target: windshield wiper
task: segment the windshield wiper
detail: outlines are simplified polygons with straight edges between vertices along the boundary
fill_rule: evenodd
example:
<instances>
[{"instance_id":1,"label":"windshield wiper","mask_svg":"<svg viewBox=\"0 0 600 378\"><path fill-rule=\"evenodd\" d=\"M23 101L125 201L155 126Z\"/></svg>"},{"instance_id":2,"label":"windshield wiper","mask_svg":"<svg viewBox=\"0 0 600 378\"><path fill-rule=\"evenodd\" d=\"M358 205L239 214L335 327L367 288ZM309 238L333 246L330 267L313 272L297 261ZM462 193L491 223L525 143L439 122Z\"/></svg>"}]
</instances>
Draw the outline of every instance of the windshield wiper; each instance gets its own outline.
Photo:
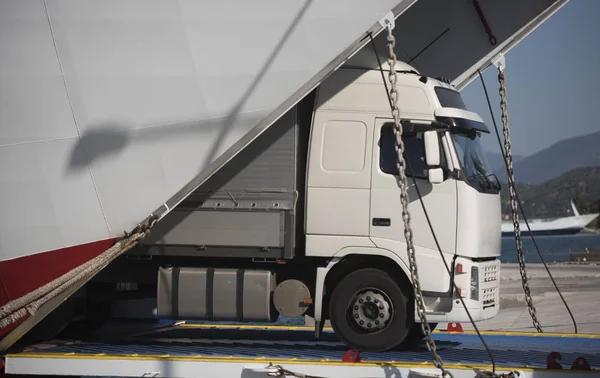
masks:
<instances>
[{"instance_id":1,"label":"windshield wiper","mask_svg":"<svg viewBox=\"0 0 600 378\"><path fill-rule=\"evenodd\" d=\"M471 158L473 162L475 168L479 173L485 180L488 185L488 189L493 187L491 181L487 178L487 173L483 167L483 165L478 157L476 156L471 155Z\"/></svg>"},{"instance_id":2,"label":"windshield wiper","mask_svg":"<svg viewBox=\"0 0 600 378\"><path fill-rule=\"evenodd\" d=\"M498 191L501 190L501 186L497 178L496 178L493 183L488 177L492 177L490 176L496 177L495 174L484 175L484 174L478 172L478 173L473 174L468 177L469 180L477 180L480 184L482 189L493 189Z\"/></svg>"},{"instance_id":3,"label":"windshield wiper","mask_svg":"<svg viewBox=\"0 0 600 378\"><path fill-rule=\"evenodd\" d=\"M484 175L480 173L476 173L471 175L467 178L470 180L479 182L480 185L482 189L490 189L492 188L491 183L488 178Z\"/></svg>"},{"instance_id":4,"label":"windshield wiper","mask_svg":"<svg viewBox=\"0 0 600 378\"><path fill-rule=\"evenodd\" d=\"M494 173L492 173L487 176L494 177L495 181L494 186L495 189L499 191L501 190L501 185L498 178L497 177Z\"/></svg>"}]
</instances>

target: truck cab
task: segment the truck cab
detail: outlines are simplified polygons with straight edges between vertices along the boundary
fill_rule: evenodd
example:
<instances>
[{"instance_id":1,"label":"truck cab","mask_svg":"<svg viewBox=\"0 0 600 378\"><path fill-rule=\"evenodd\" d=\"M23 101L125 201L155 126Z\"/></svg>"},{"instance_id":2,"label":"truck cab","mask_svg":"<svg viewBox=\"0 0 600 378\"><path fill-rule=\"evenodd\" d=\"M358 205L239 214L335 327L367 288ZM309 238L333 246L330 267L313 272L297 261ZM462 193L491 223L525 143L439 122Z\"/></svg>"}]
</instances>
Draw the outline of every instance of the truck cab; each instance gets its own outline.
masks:
<instances>
[{"instance_id":1,"label":"truck cab","mask_svg":"<svg viewBox=\"0 0 600 378\"><path fill-rule=\"evenodd\" d=\"M428 320L433 323L470 321L457 296L462 296L475 322L496 316L499 308L498 297L501 216L498 179L491 174L480 140L489 133L489 129L478 115L467 110L459 92L443 80L423 77L411 66L400 62L396 68L398 75L398 103L404 131L401 138L404 142L411 225L421 289L425 298ZM326 268L321 268L321 276L328 276L338 263L349 256L382 256L399 266L405 278L410 277L400 195L394 127L390 106L381 71L348 67L339 70L321 86L318 92L312 130L307 178L306 233L306 255L311 256L333 257ZM372 323L362 309L367 299L389 302L382 310L393 307L387 294L365 288L367 294L361 295L359 290L330 302L329 315L335 329L359 340L363 333L376 332L376 313ZM352 313L356 323L348 328L338 308L344 300L359 308ZM450 275L454 276L456 291L452 291ZM409 289L402 295L412 297ZM362 259L357 257L358 269Z\"/></svg>"},{"instance_id":2,"label":"truck cab","mask_svg":"<svg viewBox=\"0 0 600 378\"><path fill-rule=\"evenodd\" d=\"M351 348L361 351L381 351L417 342L422 338L409 267L399 186L394 126L383 72L355 67L341 67L155 225L150 236L104 269L58 310L38 325L38 330L50 330L49 324L80 330L98 326L111 317L248 322L275 322L282 316L299 319L314 318L318 338L327 319L338 336ZM410 222L420 282L429 326L442 322L468 322L467 310L476 322L496 316L499 308L500 202L498 180L491 174L480 142L490 131L478 115L467 110L458 91L445 81L421 76L414 68L399 62L397 89L407 165Z\"/></svg>"}]
</instances>

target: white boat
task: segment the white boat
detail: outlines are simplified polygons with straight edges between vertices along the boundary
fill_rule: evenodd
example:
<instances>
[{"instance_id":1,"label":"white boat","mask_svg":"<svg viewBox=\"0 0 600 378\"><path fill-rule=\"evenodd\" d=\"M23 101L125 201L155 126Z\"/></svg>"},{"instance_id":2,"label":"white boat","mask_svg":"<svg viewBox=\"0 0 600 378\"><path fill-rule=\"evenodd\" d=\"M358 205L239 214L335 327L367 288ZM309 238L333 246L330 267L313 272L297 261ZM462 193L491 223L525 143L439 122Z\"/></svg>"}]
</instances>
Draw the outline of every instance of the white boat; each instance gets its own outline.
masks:
<instances>
[{"instance_id":1,"label":"white boat","mask_svg":"<svg viewBox=\"0 0 600 378\"><path fill-rule=\"evenodd\" d=\"M438 2L434 0L309 0L285 2L271 0L167 1L0 0L0 253L0 305L31 292L103 252L117 238L153 214L162 217L362 47L354 62L376 62L369 48L369 34L378 35L384 27L381 21L390 11L396 19L397 55L427 75L448 77L460 90L499 54L506 52L565 4L567 0L537 0L517 5L497 0L480 4L497 43L493 44L471 2ZM384 55L385 34L375 39Z\"/></svg>"},{"instance_id":2,"label":"white boat","mask_svg":"<svg viewBox=\"0 0 600 378\"><path fill-rule=\"evenodd\" d=\"M570 235L578 233L586 227L591 222L598 217L599 213L585 214L581 215L571 200L573 215L571 216L552 219L534 219L528 220L529 227L531 231L530 233L526 223L523 221L519 223L520 235ZM502 236L507 237L514 236L514 226L512 221L502 221Z\"/></svg>"}]
</instances>

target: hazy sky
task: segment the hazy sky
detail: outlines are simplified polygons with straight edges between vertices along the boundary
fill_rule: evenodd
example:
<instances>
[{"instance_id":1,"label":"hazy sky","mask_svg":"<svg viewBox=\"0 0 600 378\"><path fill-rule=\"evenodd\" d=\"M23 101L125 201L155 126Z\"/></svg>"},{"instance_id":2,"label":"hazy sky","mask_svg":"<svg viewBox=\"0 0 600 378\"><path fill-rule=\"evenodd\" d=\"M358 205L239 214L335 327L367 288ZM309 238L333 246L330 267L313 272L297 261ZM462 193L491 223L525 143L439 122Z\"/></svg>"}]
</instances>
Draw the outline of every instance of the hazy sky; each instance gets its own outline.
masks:
<instances>
[{"instance_id":1,"label":"hazy sky","mask_svg":"<svg viewBox=\"0 0 600 378\"><path fill-rule=\"evenodd\" d=\"M570 0L567 4L516 46L506 56L506 77L509 121L513 154L529 155L545 148L563 139L600 131L600 0ZM480 79L476 78L462 92L467 107L481 116L492 129L493 126ZM501 127L500 106L498 91L497 70L492 66L483 73L498 126ZM496 135L488 135L485 144L486 151L499 152Z\"/></svg>"}]
</instances>

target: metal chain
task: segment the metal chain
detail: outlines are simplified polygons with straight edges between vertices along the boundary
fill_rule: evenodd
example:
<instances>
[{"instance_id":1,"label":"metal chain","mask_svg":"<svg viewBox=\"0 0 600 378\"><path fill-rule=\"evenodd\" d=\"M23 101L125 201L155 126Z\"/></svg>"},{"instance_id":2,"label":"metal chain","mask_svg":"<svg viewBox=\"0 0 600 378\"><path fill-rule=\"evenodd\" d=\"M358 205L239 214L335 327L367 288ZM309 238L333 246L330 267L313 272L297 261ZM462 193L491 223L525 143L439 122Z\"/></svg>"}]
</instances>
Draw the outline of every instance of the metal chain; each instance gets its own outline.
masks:
<instances>
[{"instance_id":1,"label":"metal chain","mask_svg":"<svg viewBox=\"0 0 600 378\"><path fill-rule=\"evenodd\" d=\"M388 26L388 32L387 41L389 57L388 59L389 69L390 96L392 111L395 127L395 146L397 154L397 165L399 173L398 181L400 188L400 194L402 206L402 214L404 222L404 234L406 241L409 264L413 289L417 307L417 311L421 322L421 328L426 338L427 346L432 355L433 362L436 367L441 370L443 377L453 377L451 373L445 369L443 361L437 353L435 343L431 337L431 330L426 316L426 312L422 296L416 261L415 252L412 237L413 235L410 223L411 217L408 208L409 199L408 197L407 180L405 172L405 163L403 155L404 147L402 139L403 128L400 120L400 116L397 102L398 98L397 90L396 86L397 82L396 65L397 59L394 52L395 42L395 38L392 32L392 28Z\"/></svg>"},{"instance_id":2,"label":"metal chain","mask_svg":"<svg viewBox=\"0 0 600 378\"><path fill-rule=\"evenodd\" d=\"M308 375L288 370L279 365L273 365L272 363L268 363L266 375L272 377L282 377L309 378L323 378L325 377ZM479 371L475 376L475 378L517 378L521 375L517 370L502 374L500 374L488 371Z\"/></svg>"},{"instance_id":3,"label":"metal chain","mask_svg":"<svg viewBox=\"0 0 600 378\"><path fill-rule=\"evenodd\" d=\"M268 368L273 368L276 370L275 371L267 373L268 376L275 377L284 377L289 376L299 378L322 378L324 377L317 376L307 375L300 373L294 372L286 369L279 365L274 365L270 362Z\"/></svg>"},{"instance_id":4,"label":"metal chain","mask_svg":"<svg viewBox=\"0 0 600 378\"><path fill-rule=\"evenodd\" d=\"M502 374L500 374L488 371L480 371L480 372L476 374L475 378L515 378L520 377L520 373L517 371L512 371L508 373Z\"/></svg>"},{"instance_id":5,"label":"metal chain","mask_svg":"<svg viewBox=\"0 0 600 378\"><path fill-rule=\"evenodd\" d=\"M508 123L505 77L503 69L501 65L498 69L498 79L500 86L499 92L501 99L501 104L504 139L504 145L506 153L505 161L508 168L508 178L511 207L515 238L517 250L517 254L525 297L530 315L534 326L538 332L543 332L536 315L536 310L533 303L527 278L527 274L523 254L519 223L518 219L516 193L510 139L510 133Z\"/></svg>"}]
</instances>

